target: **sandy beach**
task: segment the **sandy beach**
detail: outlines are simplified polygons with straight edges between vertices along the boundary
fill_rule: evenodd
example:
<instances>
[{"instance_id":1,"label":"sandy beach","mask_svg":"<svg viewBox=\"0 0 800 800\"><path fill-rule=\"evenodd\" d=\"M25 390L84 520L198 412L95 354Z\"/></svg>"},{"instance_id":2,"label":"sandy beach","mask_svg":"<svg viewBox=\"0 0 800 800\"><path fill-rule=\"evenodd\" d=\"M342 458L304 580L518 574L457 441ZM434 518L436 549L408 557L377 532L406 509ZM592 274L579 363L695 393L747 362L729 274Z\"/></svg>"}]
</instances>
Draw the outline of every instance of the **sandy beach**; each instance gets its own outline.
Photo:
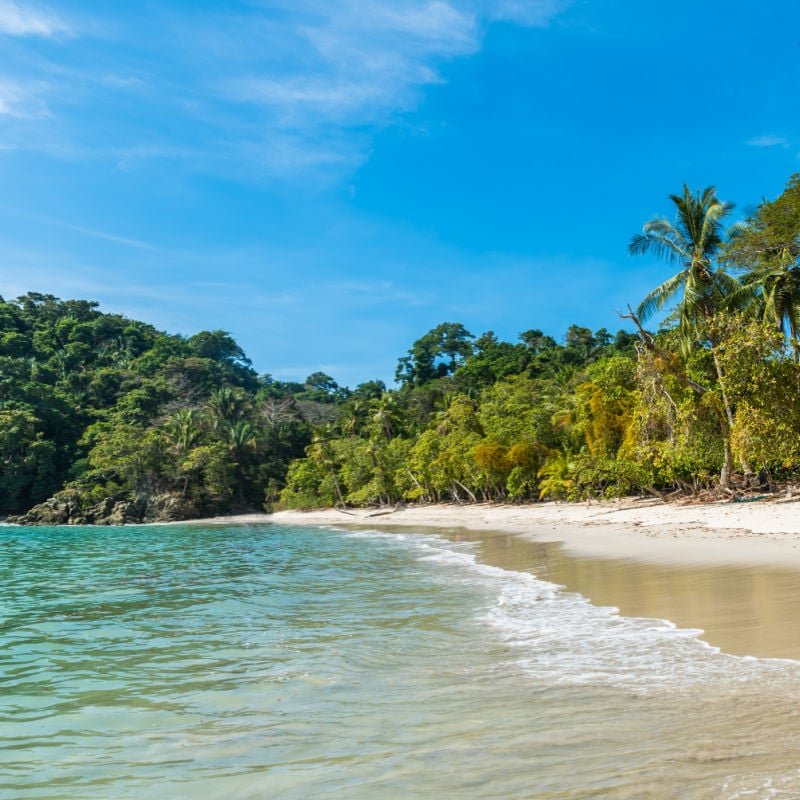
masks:
<instances>
[{"instance_id":1,"label":"sandy beach","mask_svg":"<svg viewBox=\"0 0 800 800\"><path fill-rule=\"evenodd\" d=\"M687 505L649 501L625 501L601 503L544 503L532 505L438 505L411 507L389 512L366 509L303 511L283 511L270 515L255 514L209 519L204 523L273 522L290 524L455 529L499 532L531 536L540 541L559 541L566 549L581 555L615 557L676 564L765 564L800 567L800 499L796 502L768 501Z\"/></svg>"},{"instance_id":2,"label":"sandy beach","mask_svg":"<svg viewBox=\"0 0 800 800\"><path fill-rule=\"evenodd\" d=\"M268 521L289 524L388 529L437 530L452 538L476 541L483 562L507 569L529 571L591 599L596 605L617 607L623 615L669 619L680 627L702 630L701 638L731 654L800 659L800 543L800 507L797 503L770 501L689 505L628 501L585 504L550 503L524 506L441 506L413 507L390 513L368 510L289 512L236 518L242 521Z\"/></svg>"}]
</instances>

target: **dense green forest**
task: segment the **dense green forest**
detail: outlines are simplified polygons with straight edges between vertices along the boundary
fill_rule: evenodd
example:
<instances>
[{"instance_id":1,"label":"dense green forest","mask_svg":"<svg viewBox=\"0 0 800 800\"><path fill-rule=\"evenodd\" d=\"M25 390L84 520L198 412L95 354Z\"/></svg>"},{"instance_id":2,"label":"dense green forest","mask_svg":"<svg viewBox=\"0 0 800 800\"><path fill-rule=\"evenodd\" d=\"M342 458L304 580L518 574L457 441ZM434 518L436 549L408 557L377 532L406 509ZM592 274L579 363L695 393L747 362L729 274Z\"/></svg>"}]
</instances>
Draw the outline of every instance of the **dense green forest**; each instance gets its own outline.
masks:
<instances>
[{"instance_id":1,"label":"dense green forest","mask_svg":"<svg viewBox=\"0 0 800 800\"><path fill-rule=\"evenodd\" d=\"M31 293L15 301L0 301L0 513L16 515L58 493L53 500L38 509L33 520L60 522L117 522L183 518L261 506L280 492L291 460L303 455L314 425L334 417L339 389L327 375L311 375L305 384L286 384L256 374L239 346L223 331L202 332L189 338L164 334L145 324L98 311L95 302L61 301L51 296Z\"/></svg>"},{"instance_id":2,"label":"dense green forest","mask_svg":"<svg viewBox=\"0 0 800 800\"><path fill-rule=\"evenodd\" d=\"M281 502L290 507L418 501L492 501L616 497L633 493L694 494L710 490L726 496L744 488L767 488L800 475L800 176L795 175L779 198L764 202L743 222L725 227L733 206L719 200L713 189L670 196L674 217L648 221L628 244L631 255L651 254L661 259L672 275L624 315L637 333L594 331L572 325L561 344L537 330L524 331L518 343L501 342L489 331L476 339L459 324L443 324L417 340L398 366L396 391L355 394L343 403L337 419L316 428L306 458L293 462ZM657 332L643 326L661 309L672 312Z\"/></svg>"},{"instance_id":3,"label":"dense green forest","mask_svg":"<svg viewBox=\"0 0 800 800\"><path fill-rule=\"evenodd\" d=\"M240 347L224 331L203 332L188 338L164 334L148 325L99 311L94 303L33 294L0 303L0 514L19 514L37 506L24 522L118 522L184 518L266 506L303 507L445 501L516 501L713 491L725 495L747 488L769 488L800 475L800 176L793 176L780 198L762 202L745 221L727 226L732 209L710 189L671 196L673 219L653 218L630 240L630 254L660 257L672 275L624 315L629 332L571 326L561 343L533 328L512 343L499 340L491 331L475 337L459 323L443 323L416 340L398 364L395 389L373 380L349 391L321 372L302 383L284 383L256 373ZM671 313L656 332L646 329L647 322L664 308Z\"/></svg>"}]
</instances>

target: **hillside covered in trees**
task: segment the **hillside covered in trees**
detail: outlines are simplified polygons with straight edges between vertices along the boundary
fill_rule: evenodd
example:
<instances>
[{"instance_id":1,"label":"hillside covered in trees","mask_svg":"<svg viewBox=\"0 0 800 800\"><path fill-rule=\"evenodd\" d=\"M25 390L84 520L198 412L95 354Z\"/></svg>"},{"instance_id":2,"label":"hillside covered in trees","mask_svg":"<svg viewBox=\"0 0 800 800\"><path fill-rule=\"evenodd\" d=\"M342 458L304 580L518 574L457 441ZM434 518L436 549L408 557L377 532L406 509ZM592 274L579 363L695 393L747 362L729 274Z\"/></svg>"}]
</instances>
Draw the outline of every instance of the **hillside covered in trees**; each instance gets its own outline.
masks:
<instances>
[{"instance_id":1,"label":"hillside covered in trees","mask_svg":"<svg viewBox=\"0 0 800 800\"><path fill-rule=\"evenodd\" d=\"M32 515L31 522L116 522L175 519L260 507L280 491L291 459L304 455L312 425L333 417L338 388L327 375L311 375L305 384L284 384L256 374L239 346L224 331L202 332L189 338L163 334L147 324L100 312L94 302L62 301L49 295L29 294L15 301L0 301L0 514L19 514L55 495Z\"/></svg>"},{"instance_id":2,"label":"hillside covered in trees","mask_svg":"<svg viewBox=\"0 0 800 800\"><path fill-rule=\"evenodd\" d=\"M203 332L188 338L164 334L143 323L99 311L94 303L34 294L0 304L0 514L25 514L23 522L121 522L187 518L266 506L305 507L447 501L520 501L715 491L724 495L743 488L767 488L800 475L800 177L794 176L779 199L763 202L745 222L725 227L732 209L710 189L671 196L673 218L654 218L629 242L631 255L651 254L663 260L672 275L625 315L630 331L593 331L573 324L561 343L533 328L513 342L500 341L491 331L475 337L459 323L443 323L417 340L399 361L394 389L372 380L349 391L321 372L299 385L257 375L240 347L225 332ZM657 331L647 330L647 322L663 308L672 312Z\"/></svg>"}]
</instances>

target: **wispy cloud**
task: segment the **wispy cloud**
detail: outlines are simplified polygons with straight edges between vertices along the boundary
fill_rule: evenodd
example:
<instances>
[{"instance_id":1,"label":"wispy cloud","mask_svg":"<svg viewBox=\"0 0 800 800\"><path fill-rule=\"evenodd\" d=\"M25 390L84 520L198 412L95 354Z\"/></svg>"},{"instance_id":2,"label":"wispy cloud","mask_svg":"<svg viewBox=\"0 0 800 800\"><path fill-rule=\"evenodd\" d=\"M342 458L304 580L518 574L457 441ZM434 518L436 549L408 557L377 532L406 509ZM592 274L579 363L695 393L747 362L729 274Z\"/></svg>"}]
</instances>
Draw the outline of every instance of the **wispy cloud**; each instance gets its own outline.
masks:
<instances>
[{"instance_id":1,"label":"wispy cloud","mask_svg":"<svg viewBox=\"0 0 800 800\"><path fill-rule=\"evenodd\" d=\"M431 305L433 301L433 296L430 292L421 289L409 290L398 287L393 281L341 281L335 284L324 285L323 289L326 294L338 296L341 301L349 300L351 304L392 305L417 306Z\"/></svg>"},{"instance_id":2,"label":"wispy cloud","mask_svg":"<svg viewBox=\"0 0 800 800\"><path fill-rule=\"evenodd\" d=\"M746 144L752 147L762 148L783 147L787 147L789 143L785 137L769 134L750 138L746 143Z\"/></svg>"},{"instance_id":3,"label":"wispy cloud","mask_svg":"<svg viewBox=\"0 0 800 800\"><path fill-rule=\"evenodd\" d=\"M278 171L321 165L353 169L364 156L369 141L354 142L351 135L341 136L342 130L358 129L357 137L365 127L389 124L399 115L416 107L424 87L442 82L440 67L449 60L479 51L487 25L498 19L529 27L548 24L567 4L566 0L482 0L458 4L441 0L396 0L393 4L374 0L340 0L326 3L319 0L298 0L290 7L284 6L280 21L265 21L248 45L254 53L280 52L280 63L265 63L256 58L233 61L231 73L216 84L217 93L229 102L254 105L261 109L265 164ZM288 41L293 42L293 55L285 50ZM312 154L308 159L298 156L303 150ZM211 49L224 54L224 46L218 45Z\"/></svg>"},{"instance_id":4,"label":"wispy cloud","mask_svg":"<svg viewBox=\"0 0 800 800\"><path fill-rule=\"evenodd\" d=\"M86 236L137 249L151 251L155 252L159 250L156 246L147 242L92 228L66 223L66 222L42 218L42 220L48 224L67 230L75 232Z\"/></svg>"},{"instance_id":5,"label":"wispy cloud","mask_svg":"<svg viewBox=\"0 0 800 800\"><path fill-rule=\"evenodd\" d=\"M0 77L0 116L13 117L21 119L27 119L48 116L48 107L41 95L44 87L40 85L26 83Z\"/></svg>"},{"instance_id":6,"label":"wispy cloud","mask_svg":"<svg viewBox=\"0 0 800 800\"><path fill-rule=\"evenodd\" d=\"M68 35L73 32L70 26L60 17L48 9L35 7L10 0L0 0L0 34L15 36L27 36L50 37L58 35Z\"/></svg>"},{"instance_id":7,"label":"wispy cloud","mask_svg":"<svg viewBox=\"0 0 800 800\"><path fill-rule=\"evenodd\" d=\"M52 7L27 5L20 0L0 0L0 36L57 38L45 51L18 40L0 78L0 120L6 119L5 142L21 150L38 150L62 158L104 158L126 170L153 159L181 161L189 168L232 176L334 179L349 175L369 156L374 133L416 109L427 87L444 82L442 66L451 61L480 51L487 28L496 20L526 26L546 26L571 0L254 0L224 11L213 4L178 11L163 3L133 12L122 7L103 17L102 3L93 18L81 17L80 28L93 34L79 43L55 0ZM158 118L156 127L139 123L148 118ZM47 115L48 124L35 124Z\"/></svg>"},{"instance_id":8,"label":"wispy cloud","mask_svg":"<svg viewBox=\"0 0 800 800\"><path fill-rule=\"evenodd\" d=\"M38 226L44 225L76 233L83 236L138 250L148 251L155 253L162 252L162 248L152 243L89 226L76 224L60 219L55 219L48 216L20 211L6 205L0 205L0 211L5 215L14 217L23 222L34 223Z\"/></svg>"}]
</instances>

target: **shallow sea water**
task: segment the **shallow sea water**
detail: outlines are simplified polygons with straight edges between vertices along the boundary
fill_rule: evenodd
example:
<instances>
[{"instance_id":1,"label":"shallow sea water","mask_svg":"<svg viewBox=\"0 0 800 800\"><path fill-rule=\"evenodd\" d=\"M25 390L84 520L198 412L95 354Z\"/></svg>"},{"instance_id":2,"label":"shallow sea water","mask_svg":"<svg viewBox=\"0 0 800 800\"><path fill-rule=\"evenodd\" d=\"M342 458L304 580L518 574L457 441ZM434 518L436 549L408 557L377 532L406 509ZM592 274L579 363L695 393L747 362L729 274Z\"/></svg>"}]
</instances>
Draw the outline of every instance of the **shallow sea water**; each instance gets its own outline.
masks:
<instances>
[{"instance_id":1,"label":"shallow sea water","mask_svg":"<svg viewBox=\"0 0 800 800\"><path fill-rule=\"evenodd\" d=\"M282 798L382 798L494 798L800 798L800 662L727 655L667 621L625 616L527 572L481 563L481 543L422 533L360 532L261 525L28 529L0 526L0 796L3 800L99 798Z\"/></svg>"}]
</instances>

